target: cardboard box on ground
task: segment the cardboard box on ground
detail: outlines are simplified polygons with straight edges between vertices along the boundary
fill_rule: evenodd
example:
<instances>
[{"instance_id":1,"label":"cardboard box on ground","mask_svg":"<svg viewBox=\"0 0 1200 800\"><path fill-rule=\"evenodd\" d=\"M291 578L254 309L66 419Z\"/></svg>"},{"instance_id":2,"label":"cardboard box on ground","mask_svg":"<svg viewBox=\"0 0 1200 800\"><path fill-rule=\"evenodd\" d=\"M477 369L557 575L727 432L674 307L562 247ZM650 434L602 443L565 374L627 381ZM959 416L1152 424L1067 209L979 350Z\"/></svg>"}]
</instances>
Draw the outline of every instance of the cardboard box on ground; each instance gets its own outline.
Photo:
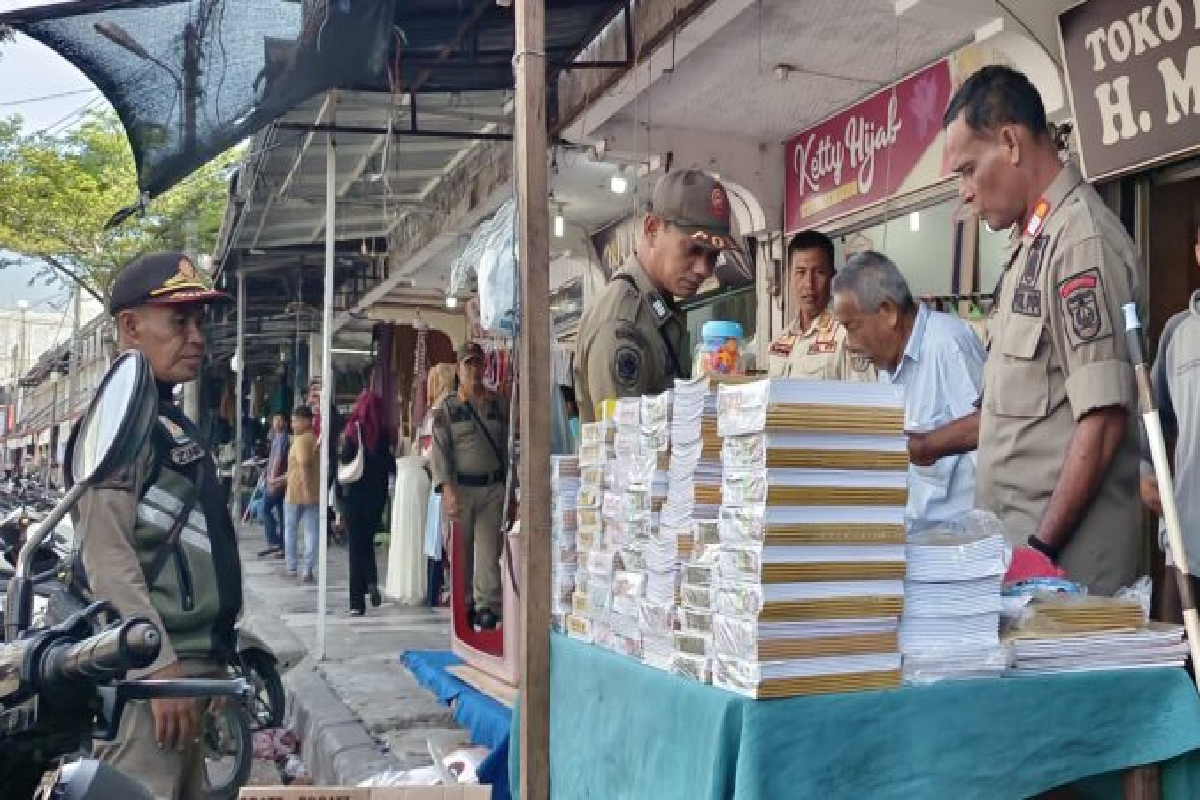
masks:
<instances>
[{"instance_id":1,"label":"cardboard box on ground","mask_svg":"<svg viewBox=\"0 0 1200 800\"><path fill-rule=\"evenodd\" d=\"M491 800L491 787L478 785L459 785L432 787L378 787L374 788L301 786L259 787L247 787L240 790L239 800Z\"/></svg>"}]
</instances>

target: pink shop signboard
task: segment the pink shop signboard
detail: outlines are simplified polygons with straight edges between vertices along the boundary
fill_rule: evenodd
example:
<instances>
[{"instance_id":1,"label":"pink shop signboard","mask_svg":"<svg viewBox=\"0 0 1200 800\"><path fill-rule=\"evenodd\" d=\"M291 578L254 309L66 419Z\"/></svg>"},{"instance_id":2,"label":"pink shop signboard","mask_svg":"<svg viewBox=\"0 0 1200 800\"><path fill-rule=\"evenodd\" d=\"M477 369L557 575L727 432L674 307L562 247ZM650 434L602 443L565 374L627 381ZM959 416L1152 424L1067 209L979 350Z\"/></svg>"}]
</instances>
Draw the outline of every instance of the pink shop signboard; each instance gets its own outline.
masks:
<instances>
[{"instance_id":1,"label":"pink shop signboard","mask_svg":"<svg viewBox=\"0 0 1200 800\"><path fill-rule=\"evenodd\" d=\"M786 144L785 228L789 234L886 200L889 196L927 186L947 176L948 165L944 163L941 119L952 93L952 70L949 60L942 60L879 92L789 139Z\"/></svg>"}]
</instances>

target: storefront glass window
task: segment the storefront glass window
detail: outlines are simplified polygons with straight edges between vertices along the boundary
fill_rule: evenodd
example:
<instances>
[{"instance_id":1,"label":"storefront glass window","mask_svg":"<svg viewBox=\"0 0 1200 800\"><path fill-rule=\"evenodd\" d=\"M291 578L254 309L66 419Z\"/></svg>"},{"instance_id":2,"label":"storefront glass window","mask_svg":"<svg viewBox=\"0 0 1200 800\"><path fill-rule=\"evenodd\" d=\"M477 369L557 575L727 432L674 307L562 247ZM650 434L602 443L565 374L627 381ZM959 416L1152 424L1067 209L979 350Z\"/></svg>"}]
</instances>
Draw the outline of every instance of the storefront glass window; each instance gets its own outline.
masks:
<instances>
[{"instance_id":1,"label":"storefront glass window","mask_svg":"<svg viewBox=\"0 0 1200 800\"><path fill-rule=\"evenodd\" d=\"M922 209L898 213L887 221L852 232L833 236L839 264L843 263L848 255L867 250L882 252L894 261L908 280L911 290L916 297L950 294L952 287L954 234L952 216L957 200L948 200Z\"/></svg>"},{"instance_id":2,"label":"storefront glass window","mask_svg":"<svg viewBox=\"0 0 1200 800\"><path fill-rule=\"evenodd\" d=\"M985 293L992 293L995 288L1004 269L1008 244L1010 240L1010 234L1008 230L997 232L990 231L982 221L979 224L979 272L980 278L979 291Z\"/></svg>"}]
</instances>

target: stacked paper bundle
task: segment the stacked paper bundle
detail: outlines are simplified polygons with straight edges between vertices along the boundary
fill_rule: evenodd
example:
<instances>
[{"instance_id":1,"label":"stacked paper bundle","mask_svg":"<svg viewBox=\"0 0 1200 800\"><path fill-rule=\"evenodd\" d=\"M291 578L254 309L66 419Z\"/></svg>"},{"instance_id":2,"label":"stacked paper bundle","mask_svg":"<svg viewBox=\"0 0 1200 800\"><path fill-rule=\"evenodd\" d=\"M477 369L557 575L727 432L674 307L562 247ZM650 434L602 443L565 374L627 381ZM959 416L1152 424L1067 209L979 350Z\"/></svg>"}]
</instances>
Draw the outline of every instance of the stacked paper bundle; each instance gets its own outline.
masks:
<instances>
[{"instance_id":1,"label":"stacked paper bundle","mask_svg":"<svg viewBox=\"0 0 1200 800\"><path fill-rule=\"evenodd\" d=\"M670 487L667 502L663 510L663 525L687 526L695 516L698 486L710 486L714 491L719 490L721 476L719 440L716 436L716 394L711 387L707 376L690 381L676 380L671 425L671 448L669 469ZM705 435L706 430L709 437L717 440L716 447L706 444Z\"/></svg>"},{"instance_id":2,"label":"stacked paper bundle","mask_svg":"<svg viewBox=\"0 0 1200 800\"><path fill-rule=\"evenodd\" d=\"M1007 651L999 643L1002 580L1006 569L1004 536L998 532L983 532L979 525L967 522L968 531L958 524L931 530L913 539L907 547L908 572L905 584L905 604L900 633L905 682L924 683L942 679L997 675L1005 671L1008 660Z\"/></svg>"},{"instance_id":3,"label":"stacked paper bundle","mask_svg":"<svg viewBox=\"0 0 1200 800\"><path fill-rule=\"evenodd\" d=\"M1045 673L1183 666L1189 653L1182 626L1148 622L1144 607L1137 597L1099 597L1048 594L1035 597L1026 608L1017 627L1008 637L1014 656L1013 670L1020 673Z\"/></svg>"},{"instance_id":4,"label":"stacked paper bundle","mask_svg":"<svg viewBox=\"0 0 1200 800\"><path fill-rule=\"evenodd\" d=\"M578 559L577 542L578 518L578 497L580 485L580 472L578 456L552 456L552 610L552 622L556 630L564 631L566 616L571 612L572 598L575 590Z\"/></svg>"},{"instance_id":5,"label":"stacked paper bundle","mask_svg":"<svg viewBox=\"0 0 1200 800\"><path fill-rule=\"evenodd\" d=\"M604 505L608 495L607 489L609 469L614 457L615 429L607 420L581 425L581 446L578 460L579 484L575 511L576 523L575 539L576 557L575 587L571 599L571 611L564 620L567 635L593 643L599 630L607 637L607 617L611 601L611 564L606 571L601 568L593 580L593 567L603 567L605 539Z\"/></svg>"},{"instance_id":6,"label":"stacked paper bundle","mask_svg":"<svg viewBox=\"0 0 1200 800\"><path fill-rule=\"evenodd\" d=\"M716 586L715 558L718 541L716 520L696 519L689 525L687 542L679 547L681 565L679 578L680 626L674 638L673 672L706 683L711 682L713 649L713 608Z\"/></svg>"},{"instance_id":7,"label":"stacked paper bundle","mask_svg":"<svg viewBox=\"0 0 1200 800\"><path fill-rule=\"evenodd\" d=\"M901 389L884 384L775 380L720 387L718 403L723 472L717 533L720 540L712 580L713 684L761 699L898 686L901 666L897 635L905 579L904 510L907 496Z\"/></svg>"}]
</instances>

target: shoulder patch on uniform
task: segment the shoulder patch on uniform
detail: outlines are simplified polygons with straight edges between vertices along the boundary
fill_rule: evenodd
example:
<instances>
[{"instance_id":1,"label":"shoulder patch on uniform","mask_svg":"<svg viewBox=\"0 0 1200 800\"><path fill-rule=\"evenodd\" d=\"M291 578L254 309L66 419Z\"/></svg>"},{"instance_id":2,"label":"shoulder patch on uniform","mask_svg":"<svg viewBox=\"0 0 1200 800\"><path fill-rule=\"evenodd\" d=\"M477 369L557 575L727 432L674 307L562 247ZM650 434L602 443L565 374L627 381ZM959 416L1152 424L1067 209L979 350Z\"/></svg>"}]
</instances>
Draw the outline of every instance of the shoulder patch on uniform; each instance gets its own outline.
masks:
<instances>
[{"instance_id":1,"label":"shoulder patch on uniform","mask_svg":"<svg viewBox=\"0 0 1200 800\"><path fill-rule=\"evenodd\" d=\"M795 334L789 333L778 338L771 343L770 350L771 355L786 357L790 356L794 347L796 338Z\"/></svg>"},{"instance_id":2,"label":"shoulder patch on uniform","mask_svg":"<svg viewBox=\"0 0 1200 800\"><path fill-rule=\"evenodd\" d=\"M599 308L609 308L609 313L601 316L620 322L635 322L642 302L642 296L634 284L627 280L613 278L604 288L597 300Z\"/></svg>"},{"instance_id":3,"label":"shoulder patch on uniform","mask_svg":"<svg viewBox=\"0 0 1200 800\"><path fill-rule=\"evenodd\" d=\"M1093 267L1059 282L1057 289L1067 324L1068 338L1073 348L1107 338L1113 333L1109 318L1108 305L1099 271Z\"/></svg>"},{"instance_id":4,"label":"shoulder patch on uniform","mask_svg":"<svg viewBox=\"0 0 1200 800\"><path fill-rule=\"evenodd\" d=\"M640 385L640 378L643 366L643 355L641 349L630 343L619 342L614 350L613 361L611 366L614 382L620 389L631 389Z\"/></svg>"},{"instance_id":5,"label":"shoulder patch on uniform","mask_svg":"<svg viewBox=\"0 0 1200 800\"><path fill-rule=\"evenodd\" d=\"M855 372L864 373L870 369L871 365L870 361L864 356L858 353L851 352L850 355L850 363L851 367Z\"/></svg>"},{"instance_id":6,"label":"shoulder patch on uniform","mask_svg":"<svg viewBox=\"0 0 1200 800\"><path fill-rule=\"evenodd\" d=\"M1042 295L1039 279L1048 242L1047 235L1038 235L1030 245L1022 271L1018 277L1012 300L1012 312L1020 315L1040 318L1043 312Z\"/></svg>"}]
</instances>

